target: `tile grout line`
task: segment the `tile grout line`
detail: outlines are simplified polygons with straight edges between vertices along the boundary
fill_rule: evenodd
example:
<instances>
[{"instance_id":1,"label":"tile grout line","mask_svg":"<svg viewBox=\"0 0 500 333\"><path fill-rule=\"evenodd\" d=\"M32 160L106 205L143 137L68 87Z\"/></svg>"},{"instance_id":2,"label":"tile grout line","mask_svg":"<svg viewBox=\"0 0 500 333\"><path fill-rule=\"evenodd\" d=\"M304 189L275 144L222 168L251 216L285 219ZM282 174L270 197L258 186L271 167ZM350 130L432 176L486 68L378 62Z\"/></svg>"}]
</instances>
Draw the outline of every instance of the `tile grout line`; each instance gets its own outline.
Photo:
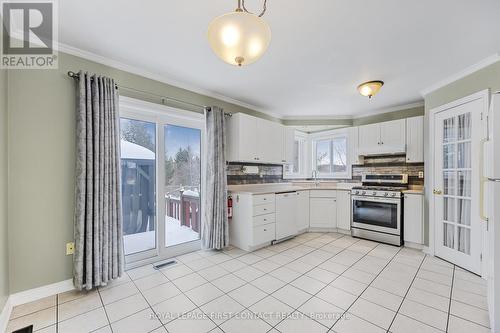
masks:
<instances>
[{"instance_id":1,"label":"tile grout line","mask_svg":"<svg viewBox=\"0 0 500 333\"><path fill-rule=\"evenodd\" d=\"M403 304L406 299L409 292L417 276L420 269L424 262L427 257L427 255L424 255L423 259L422 259L416 272L404 296L403 297L402 301L399 306L396 312L396 314L391 322L391 323L388 329L387 328L387 332L389 332ZM428 326L431 326L427 324L420 321L418 321ZM400 314L403 315L405 314Z\"/></svg>"},{"instance_id":2,"label":"tile grout line","mask_svg":"<svg viewBox=\"0 0 500 333\"><path fill-rule=\"evenodd\" d=\"M448 332L450 318L451 312L451 306L453 293L454 281L455 272L456 266L454 265L453 267L452 282L450 290L450 295L449 302L447 319L445 332Z\"/></svg>"},{"instance_id":3,"label":"tile grout line","mask_svg":"<svg viewBox=\"0 0 500 333\"><path fill-rule=\"evenodd\" d=\"M246 283L253 286L266 294L266 296L254 303L247 307L240 303L236 300L231 297L228 293L241 287L238 287L225 294L239 304L245 308L241 311L238 314L246 310L250 311L251 313L255 313L249 308L256 304L265 298L269 296L281 302L280 300L273 296L274 293L290 284L292 282L304 275L311 270L317 267L326 261L329 260L345 250L347 247L342 249L342 250L335 254L330 258L323 261L309 270L305 273L303 273L296 278L289 282L284 281L269 274L270 273L284 267L289 264L299 259L304 257L321 248L337 240L344 238L347 235L341 235L341 236L325 244L318 248L311 248L312 250L296 258L291 261L272 270L267 273L262 271L261 272L265 273L261 276L269 275L286 284L270 293L266 292L268 291L263 290L257 286L254 285L250 282L257 280L257 278ZM306 241L306 242L302 242L279 252L277 252L272 256L281 254L296 247L301 246L305 246L309 247L311 246L304 245L308 241L316 239L323 235L318 236ZM271 326L269 331L273 329L282 322L285 318L280 321L276 324L274 326L263 320L267 325ZM294 310L294 312L298 310L283 302L282 303L288 306ZM254 263L254 264L261 261L268 259L263 257L262 259ZM348 246L349 247L353 245L359 241L357 241L352 244ZM231 319L230 317L228 320L224 321L221 325ZM300 273L292 269L289 269L295 272L300 274ZM302 289L295 287L296 288L302 291ZM250 267L251 265L246 264ZM233 272L230 272L231 275ZM305 292L309 294L308 292L304 291ZM254 268L258 270L258 268ZM223 329L219 327L221 330ZM294 287L293 285L290 286Z\"/></svg>"},{"instance_id":4,"label":"tile grout line","mask_svg":"<svg viewBox=\"0 0 500 333\"><path fill-rule=\"evenodd\" d=\"M379 273L375 275L375 277L366 287L356 298L348 308L344 311L343 315L346 314L349 310L356 302L361 296L371 285L375 280L385 269L399 253L400 252L402 248L400 248L390 259L387 263L380 271ZM335 326L338 321L338 320L328 329L333 332L333 327ZM378 327L381 327L363 318L360 318ZM363 258L376 248L377 246L376 247L366 254ZM365 300L369 302L371 301Z\"/></svg>"},{"instance_id":5,"label":"tile grout line","mask_svg":"<svg viewBox=\"0 0 500 333\"><path fill-rule=\"evenodd\" d=\"M109 326L112 333L113 333L113 329L111 325L111 321L110 320L105 306L103 300L101 296L101 294L98 288L96 292L98 293L100 301L102 305L102 307L105 313L108 323ZM98 329L100 329L99 327Z\"/></svg>"}]
</instances>

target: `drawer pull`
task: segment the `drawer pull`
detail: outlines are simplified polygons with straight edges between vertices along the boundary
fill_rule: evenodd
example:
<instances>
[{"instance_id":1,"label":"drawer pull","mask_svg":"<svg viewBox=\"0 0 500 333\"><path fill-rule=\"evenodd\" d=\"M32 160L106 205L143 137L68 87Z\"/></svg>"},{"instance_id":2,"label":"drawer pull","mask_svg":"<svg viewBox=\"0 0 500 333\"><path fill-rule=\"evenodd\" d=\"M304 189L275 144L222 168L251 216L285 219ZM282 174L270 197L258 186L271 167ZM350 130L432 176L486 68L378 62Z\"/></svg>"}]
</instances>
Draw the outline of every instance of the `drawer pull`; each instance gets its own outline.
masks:
<instances>
[{"instance_id":1,"label":"drawer pull","mask_svg":"<svg viewBox=\"0 0 500 333\"><path fill-rule=\"evenodd\" d=\"M262 209L265 211L268 209L266 208Z\"/></svg>"},{"instance_id":2,"label":"drawer pull","mask_svg":"<svg viewBox=\"0 0 500 333\"><path fill-rule=\"evenodd\" d=\"M265 231L267 231L267 229L262 229Z\"/></svg>"},{"instance_id":3,"label":"drawer pull","mask_svg":"<svg viewBox=\"0 0 500 333\"><path fill-rule=\"evenodd\" d=\"M267 221L267 219L262 219L265 221Z\"/></svg>"}]
</instances>

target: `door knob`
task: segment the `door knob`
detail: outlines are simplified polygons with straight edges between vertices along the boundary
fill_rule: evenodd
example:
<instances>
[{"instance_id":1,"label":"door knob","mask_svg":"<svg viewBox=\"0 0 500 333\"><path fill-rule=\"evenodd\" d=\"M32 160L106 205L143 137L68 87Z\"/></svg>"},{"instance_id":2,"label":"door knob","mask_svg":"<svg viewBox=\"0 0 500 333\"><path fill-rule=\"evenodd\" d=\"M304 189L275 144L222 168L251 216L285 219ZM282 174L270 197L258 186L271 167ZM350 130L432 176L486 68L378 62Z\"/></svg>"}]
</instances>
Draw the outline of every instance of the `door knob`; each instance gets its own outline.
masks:
<instances>
[{"instance_id":1,"label":"door knob","mask_svg":"<svg viewBox=\"0 0 500 333\"><path fill-rule=\"evenodd\" d=\"M441 192L443 191L434 189L433 192L433 194L440 195L443 193Z\"/></svg>"}]
</instances>

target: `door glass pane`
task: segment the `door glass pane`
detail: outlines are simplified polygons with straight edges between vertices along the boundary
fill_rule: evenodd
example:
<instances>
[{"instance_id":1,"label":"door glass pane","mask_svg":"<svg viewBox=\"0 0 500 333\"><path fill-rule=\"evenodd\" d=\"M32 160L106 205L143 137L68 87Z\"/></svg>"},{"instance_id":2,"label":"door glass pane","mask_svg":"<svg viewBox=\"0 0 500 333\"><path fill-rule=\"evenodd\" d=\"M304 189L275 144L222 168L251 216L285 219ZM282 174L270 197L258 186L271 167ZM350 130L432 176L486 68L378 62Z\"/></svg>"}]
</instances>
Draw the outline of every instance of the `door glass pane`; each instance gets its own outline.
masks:
<instances>
[{"instance_id":1,"label":"door glass pane","mask_svg":"<svg viewBox=\"0 0 500 333\"><path fill-rule=\"evenodd\" d=\"M455 117L443 120L443 142L445 143L447 142L456 141L456 132L455 121Z\"/></svg>"},{"instance_id":2,"label":"door glass pane","mask_svg":"<svg viewBox=\"0 0 500 333\"><path fill-rule=\"evenodd\" d=\"M455 168L455 155L456 145L454 144L445 144L443 147L443 169L450 169Z\"/></svg>"},{"instance_id":3,"label":"door glass pane","mask_svg":"<svg viewBox=\"0 0 500 333\"><path fill-rule=\"evenodd\" d=\"M463 142L458 144L458 153L457 158L458 164L457 168L470 168L471 166L471 142Z\"/></svg>"},{"instance_id":4,"label":"door glass pane","mask_svg":"<svg viewBox=\"0 0 500 333\"><path fill-rule=\"evenodd\" d=\"M456 212L455 205L455 199L453 198L445 197L443 198L444 208L444 213L443 211L444 216L444 220L450 222L456 222L455 213Z\"/></svg>"},{"instance_id":5,"label":"door glass pane","mask_svg":"<svg viewBox=\"0 0 500 333\"><path fill-rule=\"evenodd\" d=\"M457 199L458 209L458 217L457 221L459 224L470 225L471 215L471 200L469 199Z\"/></svg>"},{"instance_id":6,"label":"door glass pane","mask_svg":"<svg viewBox=\"0 0 500 333\"><path fill-rule=\"evenodd\" d=\"M466 113L458 116L458 140L467 140L471 138L471 115L470 113Z\"/></svg>"},{"instance_id":7,"label":"door glass pane","mask_svg":"<svg viewBox=\"0 0 500 333\"><path fill-rule=\"evenodd\" d=\"M471 195L471 171L459 171L458 174L458 196L466 197L470 197Z\"/></svg>"},{"instance_id":8,"label":"door glass pane","mask_svg":"<svg viewBox=\"0 0 500 333\"><path fill-rule=\"evenodd\" d=\"M456 172L452 171L446 171L443 173L444 177L444 194L447 195L455 195L456 185Z\"/></svg>"},{"instance_id":9,"label":"door glass pane","mask_svg":"<svg viewBox=\"0 0 500 333\"><path fill-rule=\"evenodd\" d=\"M451 248L454 248L454 226L450 224L446 223L443 223L443 229L444 227L443 234L443 242L444 246Z\"/></svg>"},{"instance_id":10,"label":"door glass pane","mask_svg":"<svg viewBox=\"0 0 500 333\"><path fill-rule=\"evenodd\" d=\"M156 192L156 127L154 123L136 120L121 118L120 122L121 142L121 171L123 228L124 236L124 250L126 255L156 248L155 202Z\"/></svg>"},{"instance_id":11,"label":"door glass pane","mask_svg":"<svg viewBox=\"0 0 500 333\"><path fill-rule=\"evenodd\" d=\"M470 255L470 229L462 227L458 227L458 233L457 237L458 245L458 251L462 252L466 254Z\"/></svg>"},{"instance_id":12,"label":"door glass pane","mask_svg":"<svg viewBox=\"0 0 500 333\"><path fill-rule=\"evenodd\" d=\"M165 232L166 246L170 246L192 241L200 239L201 204L200 196L201 174L201 131L197 129L179 126L170 125L166 125L164 129L165 133L165 191L166 223Z\"/></svg>"}]
</instances>

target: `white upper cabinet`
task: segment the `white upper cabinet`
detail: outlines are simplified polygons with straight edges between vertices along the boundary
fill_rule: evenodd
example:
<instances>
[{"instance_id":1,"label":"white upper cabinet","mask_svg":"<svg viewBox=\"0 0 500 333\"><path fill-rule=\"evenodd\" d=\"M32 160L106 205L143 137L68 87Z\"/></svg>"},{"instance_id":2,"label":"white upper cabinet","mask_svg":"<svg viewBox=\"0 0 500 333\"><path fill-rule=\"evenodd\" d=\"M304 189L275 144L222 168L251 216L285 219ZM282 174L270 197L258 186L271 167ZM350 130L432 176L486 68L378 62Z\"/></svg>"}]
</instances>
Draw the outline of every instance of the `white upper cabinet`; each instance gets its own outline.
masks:
<instances>
[{"instance_id":1,"label":"white upper cabinet","mask_svg":"<svg viewBox=\"0 0 500 333\"><path fill-rule=\"evenodd\" d=\"M422 116L407 118L406 139L406 162L411 163L424 162L424 137L423 139L424 131L424 117Z\"/></svg>"},{"instance_id":2,"label":"white upper cabinet","mask_svg":"<svg viewBox=\"0 0 500 333\"><path fill-rule=\"evenodd\" d=\"M290 164L293 163L294 157L295 134L295 129L292 127L284 127L283 146L283 157L282 162Z\"/></svg>"},{"instance_id":3,"label":"white upper cabinet","mask_svg":"<svg viewBox=\"0 0 500 333\"><path fill-rule=\"evenodd\" d=\"M406 148L406 122L405 118L400 120L397 120L373 124L361 126L359 128L359 132L358 153L361 155L374 155L391 154L404 153Z\"/></svg>"},{"instance_id":4,"label":"white upper cabinet","mask_svg":"<svg viewBox=\"0 0 500 333\"><path fill-rule=\"evenodd\" d=\"M227 161L266 163L274 163L278 164L283 163L284 128L281 124L255 117L242 113L235 113L226 123L227 135L226 141L227 147Z\"/></svg>"},{"instance_id":5,"label":"white upper cabinet","mask_svg":"<svg viewBox=\"0 0 500 333\"><path fill-rule=\"evenodd\" d=\"M257 127L257 118L241 113L236 113L227 119L226 127L227 133L226 141L227 147L227 154L226 159L229 161L245 161L256 162L258 161L257 146L255 139Z\"/></svg>"},{"instance_id":6,"label":"white upper cabinet","mask_svg":"<svg viewBox=\"0 0 500 333\"><path fill-rule=\"evenodd\" d=\"M380 123L380 145L383 153L404 153L406 148L406 123L405 119L396 120Z\"/></svg>"},{"instance_id":7,"label":"white upper cabinet","mask_svg":"<svg viewBox=\"0 0 500 333\"><path fill-rule=\"evenodd\" d=\"M358 154L362 155L366 155L377 154L380 149L380 124L371 124L369 125L363 125L358 128L358 138L359 136L358 145Z\"/></svg>"}]
</instances>

